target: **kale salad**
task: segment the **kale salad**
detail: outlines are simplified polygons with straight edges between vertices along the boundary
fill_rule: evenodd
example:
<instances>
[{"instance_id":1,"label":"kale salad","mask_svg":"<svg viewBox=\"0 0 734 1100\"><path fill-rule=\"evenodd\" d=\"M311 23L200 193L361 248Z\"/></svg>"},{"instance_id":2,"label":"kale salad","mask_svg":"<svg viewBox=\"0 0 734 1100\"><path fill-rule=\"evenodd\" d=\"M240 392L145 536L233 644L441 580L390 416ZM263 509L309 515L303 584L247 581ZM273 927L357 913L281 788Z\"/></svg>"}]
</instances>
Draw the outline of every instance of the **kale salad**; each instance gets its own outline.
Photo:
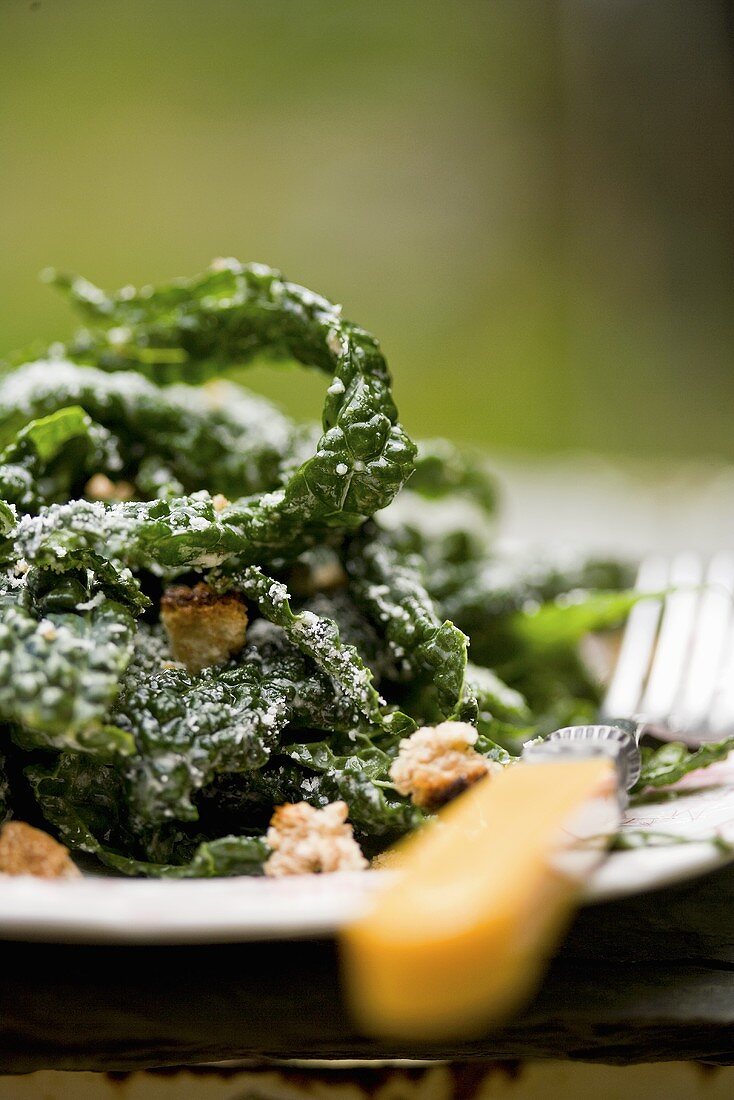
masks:
<instances>
[{"instance_id":1,"label":"kale salad","mask_svg":"<svg viewBox=\"0 0 734 1100\"><path fill-rule=\"evenodd\" d=\"M0 720L2 724L0 819L28 823L119 873L177 878L361 868L461 790L517 757L526 741L569 723L594 720L600 690L579 652L585 635L621 625L634 599L627 566L600 561L540 565L504 557L492 546L496 488L483 459L444 441L412 441L398 418L386 362L375 337L342 317L339 307L264 266L223 259L195 279L107 294L83 279L48 274L81 312L84 326L68 343L18 358L0 377L0 605ZM298 424L243 385L249 361L274 356L324 373L325 395L320 426ZM640 786L664 785L728 752L729 743L692 752L678 744L647 751Z\"/></svg>"}]
</instances>

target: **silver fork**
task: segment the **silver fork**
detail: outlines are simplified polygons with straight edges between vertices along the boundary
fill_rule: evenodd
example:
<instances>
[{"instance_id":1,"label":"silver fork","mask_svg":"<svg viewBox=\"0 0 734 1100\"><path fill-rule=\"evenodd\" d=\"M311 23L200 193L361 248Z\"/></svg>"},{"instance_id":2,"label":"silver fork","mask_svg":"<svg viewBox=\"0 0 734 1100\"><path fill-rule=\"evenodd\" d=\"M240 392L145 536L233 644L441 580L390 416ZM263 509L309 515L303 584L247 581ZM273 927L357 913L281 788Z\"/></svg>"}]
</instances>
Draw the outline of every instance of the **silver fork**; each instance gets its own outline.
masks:
<instances>
[{"instance_id":1,"label":"silver fork","mask_svg":"<svg viewBox=\"0 0 734 1100\"><path fill-rule=\"evenodd\" d=\"M734 730L734 554L722 551L707 562L694 553L682 553L669 560L659 555L649 556L641 563L635 587L641 592L666 594L639 600L629 615L615 667L601 710L601 722L597 725L567 727L554 732L546 741L528 745L523 757L530 763L555 757L606 754L615 761L621 802L640 775L639 739L647 732L662 740L682 740L691 746L723 738Z\"/></svg>"}]
</instances>

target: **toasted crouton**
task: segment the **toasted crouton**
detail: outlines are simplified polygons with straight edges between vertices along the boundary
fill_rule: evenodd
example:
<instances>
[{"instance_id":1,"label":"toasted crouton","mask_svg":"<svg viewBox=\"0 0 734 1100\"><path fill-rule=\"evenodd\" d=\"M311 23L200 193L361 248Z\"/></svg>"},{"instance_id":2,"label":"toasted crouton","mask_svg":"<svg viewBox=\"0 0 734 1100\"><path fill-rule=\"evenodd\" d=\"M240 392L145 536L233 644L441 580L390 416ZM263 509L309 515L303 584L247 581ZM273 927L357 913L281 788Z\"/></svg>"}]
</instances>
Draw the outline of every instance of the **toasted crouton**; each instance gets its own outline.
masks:
<instances>
[{"instance_id":1,"label":"toasted crouton","mask_svg":"<svg viewBox=\"0 0 734 1100\"><path fill-rule=\"evenodd\" d=\"M489 761L473 748L478 735L476 729L467 723L450 721L431 727L421 728L400 743L399 752L390 769L390 776L400 794L410 796L415 805L431 811L437 809L500 766Z\"/></svg>"},{"instance_id":2,"label":"toasted crouton","mask_svg":"<svg viewBox=\"0 0 734 1100\"><path fill-rule=\"evenodd\" d=\"M80 872L72 860L67 849L48 834L21 821L10 821L4 825L0 831L0 873L16 876L21 875L31 875L43 878L71 878L80 876Z\"/></svg>"},{"instance_id":3,"label":"toasted crouton","mask_svg":"<svg viewBox=\"0 0 734 1100\"><path fill-rule=\"evenodd\" d=\"M237 594L216 595L203 581L192 587L181 585L168 588L162 596L160 606L161 619L169 639L173 656L193 674L209 666L222 664L242 649L245 643L248 618L244 600Z\"/></svg>"},{"instance_id":4,"label":"toasted crouton","mask_svg":"<svg viewBox=\"0 0 734 1100\"><path fill-rule=\"evenodd\" d=\"M348 807L344 802L336 801L319 810L304 802L280 805L274 812L266 838L272 853L264 865L265 874L271 877L310 873L325 873L343 870L364 870L368 864L353 836L352 827L346 821Z\"/></svg>"}]
</instances>

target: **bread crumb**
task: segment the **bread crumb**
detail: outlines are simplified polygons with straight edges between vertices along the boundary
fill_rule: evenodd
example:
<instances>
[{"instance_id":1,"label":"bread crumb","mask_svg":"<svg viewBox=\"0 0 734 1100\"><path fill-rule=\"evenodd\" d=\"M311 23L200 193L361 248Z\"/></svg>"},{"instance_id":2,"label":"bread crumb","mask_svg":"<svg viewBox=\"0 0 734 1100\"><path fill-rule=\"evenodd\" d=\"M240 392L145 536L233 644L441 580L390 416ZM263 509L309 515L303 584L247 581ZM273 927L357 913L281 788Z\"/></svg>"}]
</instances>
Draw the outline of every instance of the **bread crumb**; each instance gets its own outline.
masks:
<instances>
[{"instance_id":1,"label":"bread crumb","mask_svg":"<svg viewBox=\"0 0 734 1100\"><path fill-rule=\"evenodd\" d=\"M130 500L135 496L135 488L130 482L123 480L116 482L112 481L108 476L102 473L96 473L87 482L84 489L85 495L88 499L109 502L122 502Z\"/></svg>"},{"instance_id":2,"label":"bread crumb","mask_svg":"<svg viewBox=\"0 0 734 1100\"><path fill-rule=\"evenodd\" d=\"M319 810L304 802L284 804L276 808L271 820L266 839L272 853L264 865L265 874L271 877L311 873L326 873L348 870L365 870L368 864L353 836L352 827L346 821L349 807L342 801L336 801Z\"/></svg>"},{"instance_id":3,"label":"bread crumb","mask_svg":"<svg viewBox=\"0 0 734 1100\"><path fill-rule=\"evenodd\" d=\"M489 761L474 749L478 731L468 723L448 721L433 727L423 727L401 742L398 755L390 768L390 776L399 793L410 797L416 806L429 810L435 810L493 771L501 770L501 765Z\"/></svg>"},{"instance_id":4,"label":"bread crumb","mask_svg":"<svg viewBox=\"0 0 734 1100\"><path fill-rule=\"evenodd\" d=\"M0 873L16 876L21 875L30 875L46 879L80 877L81 873L72 860L67 849L48 834L21 821L10 821L4 825L0 831Z\"/></svg>"},{"instance_id":5,"label":"bread crumb","mask_svg":"<svg viewBox=\"0 0 734 1100\"><path fill-rule=\"evenodd\" d=\"M174 658L185 666L189 673L196 673L207 667L224 663L244 647L248 618L244 600L237 594L216 595L207 584L201 582L193 587L182 585L169 587L163 594L160 605L161 620L167 633Z\"/></svg>"}]
</instances>

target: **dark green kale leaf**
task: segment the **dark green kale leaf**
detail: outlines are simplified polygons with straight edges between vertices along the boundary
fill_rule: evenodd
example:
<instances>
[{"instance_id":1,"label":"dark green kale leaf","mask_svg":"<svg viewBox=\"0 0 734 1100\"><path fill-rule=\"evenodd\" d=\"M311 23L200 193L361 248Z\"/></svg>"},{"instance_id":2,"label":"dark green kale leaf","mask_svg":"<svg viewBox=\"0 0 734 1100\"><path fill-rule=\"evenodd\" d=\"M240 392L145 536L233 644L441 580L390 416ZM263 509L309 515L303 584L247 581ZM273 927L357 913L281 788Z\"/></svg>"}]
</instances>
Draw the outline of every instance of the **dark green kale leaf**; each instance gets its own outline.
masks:
<instances>
[{"instance_id":1,"label":"dark green kale leaf","mask_svg":"<svg viewBox=\"0 0 734 1100\"><path fill-rule=\"evenodd\" d=\"M206 488L232 498L271 490L282 484L282 470L302 449L303 429L292 424L273 404L233 384L221 380L204 387L177 385L162 390L138 374L128 371L115 374L61 360L28 363L0 380L0 441L8 442L30 419L47 416L69 405L79 406L97 423L109 430L117 440L125 476L153 496L149 489L157 470L168 470L168 480L178 482L177 495ZM120 462L111 465L102 454L97 469L109 473L117 471ZM137 476L142 463L143 477Z\"/></svg>"},{"instance_id":2,"label":"dark green kale leaf","mask_svg":"<svg viewBox=\"0 0 734 1100\"><path fill-rule=\"evenodd\" d=\"M213 583L223 590L233 587L255 603L266 618L281 627L292 644L313 659L338 687L342 695L353 703L356 725L361 719L392 732L411 732L416 727L405 714L398 712L385 713L384 703L374 686L372 672L363 661L355 647L342 642L337 624L332 619L318 616L309 610L294 612L291 605L291 598L286 585L268 576L256 565L236 573L212 578Z\"/></svg>"},{"instance_id":3,"label":"dark green kale leaf","mask_svg":"<svg viewBox=\"0 0 734 1100\"><path fill-rule=\"evenodd\" d=\"M354 740L335 744L329 741L284 746L281 752L314 774L301 784L302 798L313 805L322 806L339 799L343 800L349 808L349 818L362 845L368 852L380 849L415 828L425 820L424 812L396 792L389 778L389 769L394 755L377 746L368 737L357 735Z\"/></svg>"},{"instance_id":4,"label":"dark green kale leaf","mask_svg":"<svg viewBox=\"0 0 734 1100\"><path fill-rule=\"evenodd\" d=\"M202 492L183 498L114 504L77 500L42 508L38 516L23 516L18 524L16 540L17 552L27 561L41 568L60 569L70 559L77 560L86 555L107 556L112 563L123 562L130 567L156 570L186 566L211 568L244 548L242 534L228 522L226 514L218 515L208 493Z\"/></svg>"},{"instance_id":5,"label":"dark green kale leaf","mask_svg":"<svg viewBox=\"0 0 734 1100\"><path fill-rule=\"evenodd\" d=\"M198 813L191 797L219 772L244 772L262 767L279 744L280 733L290 714L289 702L296 689L284 679L264 678L253 664L221 669L209 668L194 676L179 668L161 668L147 675L137 663L127 674L113 720L132 737L137 751L125 764L127 794L134 819L149 824L174 819L181 821L197 820Z\"/></svg>"},{"instance_id":6,"label":"dark green kale leaf","mask_svg":"<svg viewBox=\"0 0 734 1100\"><path fill-rule=\"evenodd\" d=\"M0 597L0 719L18 724L12 736L24 748L42 747L91 753L106 759L135 751L131 735L106 721L106 713L119 692L120 678L132 655L134 623L129 610L99 592L85 607L70 611L51 611L38 615L26 584L8 584ZM53 603L54 589L50 588L45 597Z\"/></svg>"},{"instance_id":7,"label":"dark green kale leaf","mask_svg":"<svg viewBox=\"0 0 734 1100\"><path fill-rule=\"evenodd\" d=\"M214 839L189 837L174 825L166 826L147 835L135 832L130 825L121 776L115 768L101 766L86 758L74 755L61 754L52 766L33 765L26 769L26 774L43 815L62 841L75 851L83 851L94 855L106 866L122 874L172 878L213 877L228 875L259 874L269 851L263 838L255 836L226 836Z\"/></svg>"},{"instance_id":8,"label":"dark green kale leaf","mask_svg":"<svg viewBox=\"0 0 734 1100\"><path fill-rule=\"evenodd\" d=\"M390 502L413 471L416 449L398 422L387 365L374 336L342 318L340 308L308 290L283 280L279 272L263 266L226 260L196 278L137 293L128 288L110 297L84 280L54 276L93 324L68 350L71 357L111 370L132 368L146 371L158 380L201 381L265 352L294 360L332 376L322 412L322 434L315 453L291 473L282 489L238 504L233 513L247 540L261 548L248 560L261 562L269 555L298 548L301 553L309 541L333 528L352 529Z\"/></svg>"},{"instance_id":9,"label":"dark green kale leaf","mask_svg":"<svg viewBox=\"0 0 734 1100\"><path fill-rule=\"evenodd\" d=\"M698 749L692 750L684 743L676 742L666 743L656 748L641 746L642 766L640 777L633 790L637 793L647 787L662 787L674 784L686 775L724 759L734 750L734 736L721 741L702 744Z\"/></svg>"},{"instance_id":10,"label":"dark green kale leaf","mask_svg":"<svg viewBox=\"0 0 734 1100\"><path fill-rule=\"evenodd\" d=\"M106 430L94 424L80 406L70 406L31 422L21 429L0 455L0 497L23 512L36 512L41 505L67 498L74 485L84 481L84 474L100 468L112 469L122 465L114 441Z\"/></svg>"},{"instance_id":11,"label":"dark green kale leaf","mask_svg":"<svg viewBox=\"0 0 734 1100\"><path fill-rule=\"evenodd\" d=\"M371 525L349 545L346 563L352 593L357 602L386 635L395 661L409 679L416 676L429 681L435 689L440 712L445 716L476 722L480 704L473 690L472 678L467 676L467 636L450 621L442 620L424 585L420 560L417 555L407 555L391 542L388 534ZM501 694L496 679L482 685L475 674L474 686L482 690L488 689L489 695L481 700L481 710L492 710L492 697ZM523 707L515 695L513 705ZM505 694L506 706L510 696Z\"/></svg>"},{"instance_id":12,"label":"dark green kale leaf","mask_svg":"<svg viewBox=\"0 0 734 1100\"><path fill-rule=\"evenodd\" d=\"M385 641L373 624L358 607L349 589L345 587L326 592L318 592L305 601L301 610L309 611L322 618L332 618L337 625L342 642L355 648L371 671L377 683L386 679L397 680L397 673L394 660Z\"/></svg>"},{"instance_id":13,"label":"dark green kale leaf","mask_svg":"<svg viewBox=\"0 0 734 1100\"><path fill-rule=\"evenodd\" d=\"M463 561L447 560L435 562L428 577L431 594L441 605L445 612L471 636L474 651L481 662L492 658L492 647L497 635L497 629L508 616L525 611L529 613L570 592L606 591L611 594L631 587L634 577L633 571L623 563L607 561L572 561L551 566L527 560L487 556L486 549L483 554ZM505 646L506 638L500 633L500 645Z\"/></svg>"},{"instance_id":14,"label":"dark green kale leaf","mask_svg":"<svg viewBox=\"0 0 734 1100\"><path fill-rule=\"evenodd\" d=\"M375 854L425 820L424 812L396 792L389 777L389 768L398 748L400 738L384 739L378 744L367 735L350 732L331 735L325 740L291 743L284 745L264 768L248 775L248 784L237 783L237 777L221 775L203 792L200 801L202 820L208 831L264 829L272 814L273 807L288 802L305 801L318 808L340 798L349 806L349 816L361 845L368 854Z\"/></svg>"},{"instance_id":15,"label":"dark green kale leaf","mask_svg":"<svg viewBox=\"0 0 734 1100\"><path fill-rule=\"evenodd\" d=\"M639 595L629 591L630 569L621 563L595 561L543 566L488 557L484 555L459 562L432 563L427 575L432 593L443 610L448 612L472 638L472 653L480 667L489 666L527 699L534 717L527 735L548 733L562 725L594 721L600 697L600 687L579 656L578 645L585 633L619 627ZM498 730L491 734L519 751L511 736ZM599 590L589 589L593 583Z\"/></svg>"},{"instance_id":16,"label":"dark green kale leaf","mask_svg":"<svg viewBox=\"0 0 734 1100\"><path fill-rule=\"evenodd\" d=\"M282 629L260 620L250 630L249 642L235 665L205 669L194 676L171 664L159 633L143 626L138 634L136 659L128 670L112 720L134 738L136 752L121 766L132 819L140 828L171 820L195 821L200 813L194 796L222 773L241 773L243 788L255 782L252 773L264 767L279 747L283 727L313 731L352 731L367 722L355 710L354 701L312 661L293 646Z\"/></svg>"},{"instance_id":17,"label":"dark green kale leaf","mask_svg":"<svg viewBox=\"0 0 734 1100\"><path fill-rule=\"evenodd\" d=\"M542 735L564 725L581 724L594 720L600 699L601 687L579 652L579 643L586 634L621 626L634 603L641 598L639 592L574 592L538 606L532 605L496 620L491 652L499 674L527 698L534 715L536 733Z\"/></svg>"},{"instance_id":18,"label":"dark green kale leaf","mask_svg":"<svg viewBox=\"0 0 734 1100\"><path fill-rule=\"evenodd\" d=\"M281 627L264 619L255 620L248 629L248 644L241 655L241 661L257 668L261 676L276 684L282 684L288 688L289 708L289 728L334 733L353 731L362 727L368 728L370 723L356 708L352 697L322 668L295 645Z\"/></svg>"}]
</instances>

